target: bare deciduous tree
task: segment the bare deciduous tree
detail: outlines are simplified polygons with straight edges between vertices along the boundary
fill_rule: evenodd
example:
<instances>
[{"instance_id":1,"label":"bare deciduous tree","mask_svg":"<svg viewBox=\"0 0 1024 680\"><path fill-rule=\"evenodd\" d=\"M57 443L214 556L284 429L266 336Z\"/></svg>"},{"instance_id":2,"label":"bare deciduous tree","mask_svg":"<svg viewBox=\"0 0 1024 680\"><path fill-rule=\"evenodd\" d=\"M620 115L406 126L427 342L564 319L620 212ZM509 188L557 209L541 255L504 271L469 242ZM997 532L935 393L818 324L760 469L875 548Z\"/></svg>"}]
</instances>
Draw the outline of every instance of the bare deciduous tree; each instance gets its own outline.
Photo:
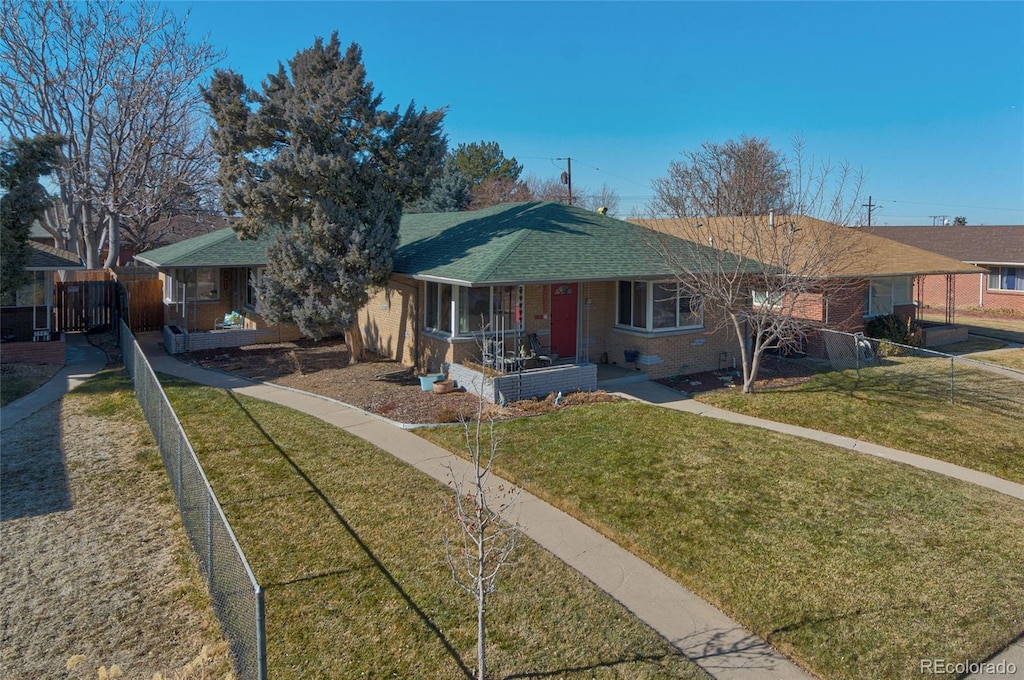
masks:
<instances>
[{"instance_id":1,"label":"bare deciduous tree","mask_svg":"<svg viewBox=\"0 0 1024 680\"><path fill-rule=\"evenodd\" d=\"M443 537L447 562L455 583L477 600L477 680L486 679L486 617L488 596L495 591L498 574L508 563L515 549L520 533L519 524L508 521L506 517L519 498L522 489L516 486L492 485L490 479L499 444L492 419L485 418L483 411L484 401L480 396L473 420L462 419L471 472L461 476L449 465L448 472L455 494L451 499L451 513L458 527L456 535L445 533Z\"/></svg>"},{"instance_id":2,"label":"bare deciduous tree","mask_svg":"<svg viewBox=\"0 0 1024 680\"><path fill-rule=\"evenodd\" d=\"M573 187L572 204L595 212L602 207L606 208L608 214L613 214L618 210L619 198L615 190L603 184L600 191L594 192L584 187ZM568 204L568 186L559 180L553 179L539 179L531 174L525 181L527 187L532 200L561 202Z\"/></svg>"},{"instance_id":3,"label":"bare deciduous tree","mask_svg":"<svg viewBox=\"0 0 1024 680\"><path fill-rule=\"evenodd\" d=\"M197 188L207 183L211 159L198 80L221 57L207 42L190 42L184 22L168 11L142 2L129 5L91 0L76 3L69 0L2 0L2 53L0 57L0 112L13 134L25 137L46 133L63 135L67 142L54 170L60 198L44 223L61 244L77 250L90 268L113 265L118 258L123 222L141 224L162 211L181 186Z\"/></svg>"},{"instance_id":4,"label":"bare deciduous tree","mask_svg":"<svg viewBox=\"0 0 1024 680\"><path fill-rule=\"evenodd\" d=\"M854 280L849 277L848 270L863 254L853 231L844 226L852 222L859 205L861 175L846 166L835 167L827 162L805 161L801 142L797 139L792 160L770 147L766 140L743 139L722 145L707 143L670 167L670 178L655 182L657 196L649 208L655 214L668 212L672 217L638 220L652 229L651 245L676 272L677 288L665 294L700 300L709 329L729 327L737 338L742 367L744 393L753 391L765 351L798 346L807 332L825 322L829 301L848 290ZM683 256L669 245L667 234L714 247L696 250Z\"/></svg>"}]
</instances>

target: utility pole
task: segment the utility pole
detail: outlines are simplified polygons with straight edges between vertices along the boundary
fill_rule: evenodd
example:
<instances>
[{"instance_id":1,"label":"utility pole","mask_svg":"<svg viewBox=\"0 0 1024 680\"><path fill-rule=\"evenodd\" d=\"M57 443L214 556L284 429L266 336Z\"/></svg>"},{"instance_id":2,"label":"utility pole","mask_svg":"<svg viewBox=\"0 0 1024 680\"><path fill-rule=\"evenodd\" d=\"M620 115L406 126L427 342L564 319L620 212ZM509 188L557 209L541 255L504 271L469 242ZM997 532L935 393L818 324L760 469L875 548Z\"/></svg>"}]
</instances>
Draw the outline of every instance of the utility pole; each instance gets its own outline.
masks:
<instances>
[{"instance_id":1,"label":"utility pole","mask_svg":"<svg viewBox=\"0 0 1024 680\"><path fill-rule=\"evenodd\" d=\"M868 209L867 216L867 227L872 227L872 216L874 208L878 207L872 203L872 198L869 194L869 199L867 203L862 205L862 207L866 207Z\"/></svg>"},{"instance_id":2,"label":"utility pole","mask_svg":"<svg viewBox=\"0 0 1024 680\"><path fill-rule=\"evenodd\" d=\"M571 157L564 158L559 158L555 160L567 160L567 171L562 173L561 178L561 183L567 185L568 189L568 205L573 205L571 175Z\"/></svg>"}]
</instances>

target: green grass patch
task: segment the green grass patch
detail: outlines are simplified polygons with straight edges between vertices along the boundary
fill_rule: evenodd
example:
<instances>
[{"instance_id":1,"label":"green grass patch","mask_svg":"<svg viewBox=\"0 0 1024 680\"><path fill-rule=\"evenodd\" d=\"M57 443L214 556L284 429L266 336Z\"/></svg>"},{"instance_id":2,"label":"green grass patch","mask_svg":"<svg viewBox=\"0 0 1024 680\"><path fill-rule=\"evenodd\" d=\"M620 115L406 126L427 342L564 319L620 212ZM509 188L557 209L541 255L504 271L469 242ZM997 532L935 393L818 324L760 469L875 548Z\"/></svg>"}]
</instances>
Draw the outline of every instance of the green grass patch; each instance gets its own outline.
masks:
<instances>
[{"instance_id":1,"label":"green grass patch","mask_svg":"<svg viewBox=\"0 0 1024 680\"><path fill-rule=\"evenodd\" d=\"M956 365L955 403L949 404L949 360L880 358L873 368L860 371L860 377L852 370L822 373L798 386L746 395L730 392L715 392L697 396L698 400L732 411L852 437L946 461L1024 484L1024 383L965 365Z\"/></svg>"},{"instance_id":2,"label":"green grass patch","mask_svg":"<svg viewBox=\"0 0 1024 680\"><path fill-rule=\"evenodd\" d=\"M1000 349L1006 346L1005 341L992 338L977 336L969 336L968 340L933 348L946 354L959 355L973 355L977 353Z\"/></svg>"},{"instance_id":3,"label":"green grass patch","mask_svg":"<svg viewBox=\"0 0 1024 680\"><path fill-rule=\"evenodd\" d=\"M955 325L966 327L969 333L988 337L1010 342L1024 344L1024 317L1013 315L987 317L958 313L955 318ZM922 320L944 323L945 319L944 314L925 311L922 315Z\"/></svg>"},{"instance_id":4,"label":"green grass patch","mask_svg":"<svg viewBox=\"0 0 1024 680\"><path fill-rule=\"evenodd\" d=\"M502 452L502 474L528 482L525 486L648 560L792 656L816 674L826 678L907 677L917 675L919 658L985 659L1024 631L1024 577L1024 504L962 482L817 443L642 404L625 402L574 407L551 415L496 424ZM417 430L423 437L458 453L462 447L459 428Z\"/></svg>"},{"instance_id":5,"label":"green grass patch","mask_svg":"<svg viewBox=\"0 0 1024 680\"><path fill-rule=\"evenodd\" d=\"M269 677L349 677L459 678L475 665L475 601L453 584L445 559L441 531L450 521L442 511L450 490L368 443L312 417L276 405L172 379L161 378L259 582L265 587ZM635 678L705 678L701 670L594 585L532 542L524 540L490 600L488 666L494 677Z\"/></svg>"},{"instance_id":6,"label":"green grass patch","mask_svg":"<svg viewBox=\"0 0 1024 680\"><path fill-rule=\"evenodd\" d=\"M4 406L28 394L36 389L44 382L29 376L5 375L0 380L0 406Z\"/></svg>"},{"instance_id":7,"label":"green grass patch","mask_svg":"<svg viewBox=\"0 0 1024 680\"><path fill-rule=\"evenodd\" d=\"M981 352L972 354L970 358L988 362L1014 369L1024 371L1024 348L1012 348L998 350Z\"/></svg>"}]
</instances>

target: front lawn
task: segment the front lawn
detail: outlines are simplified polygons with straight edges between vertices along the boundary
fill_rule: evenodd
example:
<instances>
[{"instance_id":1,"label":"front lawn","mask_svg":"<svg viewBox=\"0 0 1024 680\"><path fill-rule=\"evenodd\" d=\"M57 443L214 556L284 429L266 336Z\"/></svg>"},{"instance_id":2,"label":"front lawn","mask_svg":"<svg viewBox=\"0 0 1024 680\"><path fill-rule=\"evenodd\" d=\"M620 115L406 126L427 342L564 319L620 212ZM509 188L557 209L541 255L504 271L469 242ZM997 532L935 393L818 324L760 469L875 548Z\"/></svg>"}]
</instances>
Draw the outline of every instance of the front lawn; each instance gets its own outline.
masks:
<instances>
[{"instance_id":1,"label":"front lawn","mask_svg":"<svg viewBox=\"0 0 1024 680\"><path fill-rule=\"evenodd\" d=\"M1012 348L1008 349L1001 349L976 353L971 355L970 358L988 362L1014 369L1020 371L1024 371L1024 348Z\"/></svg>"},{"instance_id":2,"label":"front lawn","mask_svg":"<svg viewBox=\"0 0 1024 680\"><path fill-rule=\"evenodd\" d=\"M269 678L465 678L475 665L475 600L452 584L441 540L447 489L386 453L315 418L277 405L165 377L163 383L260 583L265 587ZM501 577L489 609L489 669L495 677L624 678L702 678L705 673L590 582L528 540L523 540L514 562Z\"/></svg>"},{"instance_id":3,"label":"front lawn","mask_svg":"<svg viewBox=\"0 0 1024 680\"><path fill-rule=\"evenodd\" d=\"M969 333L981 336L999 339L1004 341L1024 344L1024 318L1018 314L1012 314L985 316L980 314L974 314L960 311L955 315L955 325L967 327ZM921 315L922 320L939 323L944 323L945 317L943 313L930 310L924 310Z\"/></svg>"},{"instance_id":4,"label":"front lawn","mask_svg":"<svg viewBox=\"0 0 1024 680\"><path fill-rule=\"evenodd\" d=\"M503 473L621 543L718 606L816 674L828 678L896 678L917 676L920 658L984 659L1024 632L1024 576L1024 503L948 478L813 442L639 403L625 402L577 407L546 416L497 424ZM460 430L449 427L417 432L456 453L461 449Z\"/></svg>"},{"instance_id":5,"label":"front lawn","mask_svg":"<svg viewBox=\"0 0 1024 680\"><path fill-rule=\"evenodd\" d=\"M821 373L799 385L747 395L721 391L699 395L696 399L731 411L834 433L942 460L1024 484L1024 383L978 369L962 362L956 366L955 403L949 404L949 360L879 357L875 366L857 373L852 370Z\"/></svg>"}]
</instances>

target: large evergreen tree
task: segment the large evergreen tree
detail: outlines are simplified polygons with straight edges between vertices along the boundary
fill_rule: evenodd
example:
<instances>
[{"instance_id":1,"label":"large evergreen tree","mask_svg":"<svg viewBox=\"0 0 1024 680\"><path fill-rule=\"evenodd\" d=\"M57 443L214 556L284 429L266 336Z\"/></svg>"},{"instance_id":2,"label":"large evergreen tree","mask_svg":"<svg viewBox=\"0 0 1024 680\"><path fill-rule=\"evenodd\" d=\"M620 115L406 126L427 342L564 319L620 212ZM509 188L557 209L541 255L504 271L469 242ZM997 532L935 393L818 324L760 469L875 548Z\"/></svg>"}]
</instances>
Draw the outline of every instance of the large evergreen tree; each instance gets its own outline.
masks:
<instances>
[{"instance_id":1,"label":"large evergreen tree","mask_svg":"<svg viewBox=\"0 0 1024 680\"><path fill-rule=\"evenodd\" d=\"M265 79L259 92L247 87L241 75L230 71L217 71L204 95L216 124L212 137L221 161L219 177L225 211L242 215L236 228L243 237L255 237L269 229L277 233L268 249L268 263L259 291L264 317L273 322L294 321L305 335L315 339L344 330L354 361L363 353L356 313L368 302L370 287L384 284L391 275L403 203L423 197L441 166L446 147L442 129L444 110L416 110L412 102L404 111L383 109L383 98L367 80L360 47L353 42L343 54L336 31L326 43L320 38Z\"/></svg>"},{"instance_id":2,"label":"large evergreen tree","mask_svg":"<svg viewBox=\"0 0 1024 680\"><path fill-rule=\"evenodd\" d=\"M35 138L13 140L0 151L0 186L5 192L0 199L0 277L0 295L6 297L31 280L26 268L30 264L31 250L28 245L28 236L32 224L50 204L50 200L44 188L39 181L40 177L50 174L56 161L63 138L53 135L44 135Z\"/></svg>"},{"instance_id":3,"label":"large evergreen tree","mask_svg":"<svg viewBox=\"0 0 1024 680\"><path fill-rule=\"evenodd\" d=\"M522 165L513 157L507 159L498 142L461 143L450 155L448 159L469 182L472 198L469 208L478 209L505 202L532 199L529 189L521 179Z\"/></svg>"}]
</instances>

